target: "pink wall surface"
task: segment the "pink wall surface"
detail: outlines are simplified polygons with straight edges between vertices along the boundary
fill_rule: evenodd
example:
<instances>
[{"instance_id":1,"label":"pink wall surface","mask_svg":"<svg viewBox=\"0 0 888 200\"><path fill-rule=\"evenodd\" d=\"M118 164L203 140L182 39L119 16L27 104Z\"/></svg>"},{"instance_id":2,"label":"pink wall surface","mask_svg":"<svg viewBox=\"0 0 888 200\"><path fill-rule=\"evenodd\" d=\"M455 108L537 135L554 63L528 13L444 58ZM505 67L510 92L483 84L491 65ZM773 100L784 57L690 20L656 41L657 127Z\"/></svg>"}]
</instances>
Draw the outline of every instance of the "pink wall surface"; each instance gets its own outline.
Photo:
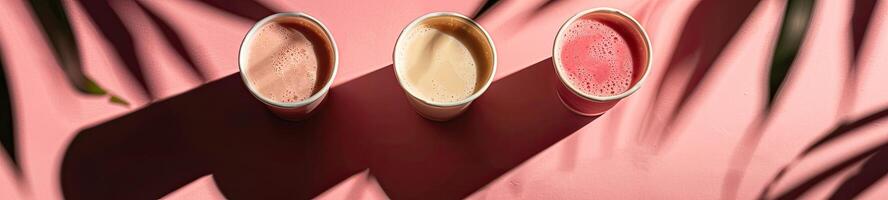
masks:
<instances>
[{"instance_id":1,"label":"pink wall surface","mask_svg":"<svg viewBox=\"0 0 888 200\"><path fill-rule=\"evenodd\" d=\"M432 197L464 197L476 199L755 199L781 167L844 119L854 119L888 106L888 66L888 28L888 5L876 7L859 61L859 81L852 109L839 111L843 83L851 60L850 23L853 1L818 1L810 31L771 116L760 133L751 131L765 102L767 72L784 5L783 0L763 0L756 6L719 56L706 48L675 53L686 45L717 46L726 29L685 29L685 23L697 19L723 28L731 23L729 14L706 10L695 12L696 0L657 1L629 0L560 1L532 15L532 10L545 1L505 1L479 22L492 34L500 61L494 84L464 115L451 122L433 123L414 114L396 83L391 66L392 51L399 32L413 19L431 11L453 11L470 15L481 1L362 1L346 0L300 1L268 0L261 2L277 11L302 11L317 17L332 31L340 51L340 69L327 107L310 121L294 123L277 120L246 92L237 74L237 54L240 41L255 20L267 14L246 4L233 6L242 16L196 1L113 1L109 4L130 33L135 54L154 99L148 99L115 51L91 19L87 7L96 5L64 0L81 49L84 70L103 86L130 101L130 107L111 104L104 98L80 94L69 86L25 1L0 1L0 42L14 106L19 159L23 174L17 178L9 159L0 159L0 199L62 199L63 193L80 196L98 193L126 199L133 195L171 199L210 199L262 197L316 197L322 199L370 199ZM552 81L551 47L557 30L566 19L582 10L605 6L623 9L643 22L653 42L653 72L642 89L599 118L585 118L571 114L557 102ZM854 132L855 138L841 141L798 162L773 189L780 192L845 157L888 140L884 119ZM677 116L670 116L691 66L712 61L708 74ZM164 32L146 9L178 33L202 76L196 76L164 36ZM827 181L803 197L815 199L826 198L855 168ZM888 183L881 181L860 196L865 199L888 198ZM682 44L683 29L702 39ZM668 120L676 120L667 133L660 128ZM652 103L661 88L663 103ZM663 79L671 62L677 69Z\"/></svg>"}]
</instances>

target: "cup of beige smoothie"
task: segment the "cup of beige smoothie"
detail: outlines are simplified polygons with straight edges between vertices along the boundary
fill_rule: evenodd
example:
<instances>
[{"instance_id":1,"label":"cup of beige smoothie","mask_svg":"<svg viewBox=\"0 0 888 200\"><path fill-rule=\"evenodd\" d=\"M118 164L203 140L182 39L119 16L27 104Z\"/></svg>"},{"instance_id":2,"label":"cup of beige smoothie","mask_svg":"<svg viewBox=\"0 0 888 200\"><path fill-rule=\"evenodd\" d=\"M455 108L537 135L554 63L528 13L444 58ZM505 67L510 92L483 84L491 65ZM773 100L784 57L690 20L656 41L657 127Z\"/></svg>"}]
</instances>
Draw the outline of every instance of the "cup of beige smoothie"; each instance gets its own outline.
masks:
<instances>
[{"instance_id":1,"label":"cup of beige smoothie","mask_svg":"<svg viewBox=\"0 0 888 200\"><path fill-rule=\"evenodd\" d=\"M319 20L305 13L289 12L271 15L259 21L247 33L241 45L239 53L239 67L242 78L252 95L262 102L275 114L284 119L296 121L307 118L322 102L330 89L338 67L338 51L333 37L329 31Z\"/></svg>"},{"instance_id":2,"label":"cup of beige smoothie","mask_svg":"<svg viewBox=\"0 0 888 200\"><path fill-rule=\"evenodd\" d=\"M436 12L421 16L406 26L399 36L394 49L394 70L401 86L407 95L409 102L421 116L434 121L444 121L449 120L464 112L473 101L485 92L492 82L496 69L496 51L490 36L479 24L469 18L459 14L450 12Z\"/></svg>"}]
</instances>

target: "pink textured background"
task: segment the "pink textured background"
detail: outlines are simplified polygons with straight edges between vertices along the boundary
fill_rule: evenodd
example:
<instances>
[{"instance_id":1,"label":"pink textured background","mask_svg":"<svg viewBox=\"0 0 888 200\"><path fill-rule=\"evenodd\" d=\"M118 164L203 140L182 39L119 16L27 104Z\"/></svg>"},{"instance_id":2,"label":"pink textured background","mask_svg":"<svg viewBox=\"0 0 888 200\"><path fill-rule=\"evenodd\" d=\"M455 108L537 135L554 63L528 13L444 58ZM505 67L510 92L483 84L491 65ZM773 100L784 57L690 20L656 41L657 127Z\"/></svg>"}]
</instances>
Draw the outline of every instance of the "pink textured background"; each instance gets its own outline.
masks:
<instances>
[{"instance_id":1,"label":"pink textured background","mask_svg":"<svg viewBox=\"0 0 888 200\"><path fill-rule=\"evenodd\" d=\"M762 1L718 60L697 94L693 96L669 143L655 151L640 139L638 132L648 104L668 62L686 20L697 0L662 1L651 9L642 9L648 1L565 1L524 22L513 19L542 1L507 1L481 22L494 38L499 58L497 78L501 80L550 57L552 41L562 22L578 11L601 6L615 7L633 14L646 26L654 46L653 74L643 88L609 112L510 169L470 195L471 199L578 199L612 199L616 198L655 199L719 199L733 151L764 103L766 72L772 46L784 4L778 0ZM117 92L134 105L127 108L110 104L103 98L81 95L68 85L61 70L57 67L26 2L9 0L0 2L0 42L14 104L20 162L23 169L23 179L17 180L7 159L0 159L0 199L61 199L60 168L68 145L79 131L140 109L150 104L138 92L139 88L98 32L78 3L66 2L80 46L86 72L111 91ZM819 1L810 32L781 96L773 118L768 125L739 185L739 199L753 199L780 168L812 141L832 128L842 116L855 117L888 106L888 78L888 46L887 25L888 6L877 7L862 53L860 83L854 109L851 113L837 113L841 89L850 58L849 23L852 1ZM454 11L470 15L481 1L438 1L434 2L329 0L323 1L269 1L262 1L278 11L304 11L318 18L331 29L340 50L340 70L333 89L391 64L391 52L399 31L414 18L432 11ZM213 81L237 72L237 48L252 22L193 1L142 1L151 9L156 11L180 33L207 77ZM175 51L164 43L161 34L134 2L113 0L112 6L132 33L140 62L147 68L144 74L159 99L170 98L201 86L202 82L187 71L186 63L174 56ZM778 190L846 154L888 138L883 121L862 130L857 140L840 143L837 151L819 152L815 158L805 160L777 186ZM371 168L343 180L318 196L325 199L361 198L380 199L387 195ZM169 199L224 199L209 174L167 195ZM888 197L888 184L883 181L862 196L871 199ZM806 197L822 198L833 190L838 180L830 180L828 184ZM489 101L472 105L477 107L498 103Z\"/></svg>"}]
</instances>

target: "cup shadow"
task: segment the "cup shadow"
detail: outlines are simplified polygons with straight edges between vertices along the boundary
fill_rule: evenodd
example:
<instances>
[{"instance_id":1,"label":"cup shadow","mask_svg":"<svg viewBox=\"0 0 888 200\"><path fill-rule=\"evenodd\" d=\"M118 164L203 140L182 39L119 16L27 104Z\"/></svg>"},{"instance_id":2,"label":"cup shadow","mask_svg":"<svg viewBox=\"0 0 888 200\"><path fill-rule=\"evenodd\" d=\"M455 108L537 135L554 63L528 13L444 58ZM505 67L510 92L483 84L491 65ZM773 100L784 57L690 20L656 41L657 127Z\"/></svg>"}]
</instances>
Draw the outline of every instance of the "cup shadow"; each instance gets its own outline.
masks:
<instances>
[{"instance_id":1,"label":"cup shadow","mask_svg":"<svg viewBox=\"0 0 888 200\"><path fill-rule=\"evenodd\" d=\"M546 59L493 83L487 93L478 98L463 115L449 122L433 122L420 117L410 106L396 79L391 65L335 87L316 115L303 122L290 122L277 118L247 91L239 74L234 74L172 98L155 103L138 111L84 130L73 139L64 157L61 170L61 180L64 197L70 199L123 198L159 198L204 175L212 174L220 190L227 198L244 199L312 198L351 176L368 168L390 198L463 198L594 120L573 114L562 106L554 90L555 77L551 59Z\"/></svg>"}]
</instances>

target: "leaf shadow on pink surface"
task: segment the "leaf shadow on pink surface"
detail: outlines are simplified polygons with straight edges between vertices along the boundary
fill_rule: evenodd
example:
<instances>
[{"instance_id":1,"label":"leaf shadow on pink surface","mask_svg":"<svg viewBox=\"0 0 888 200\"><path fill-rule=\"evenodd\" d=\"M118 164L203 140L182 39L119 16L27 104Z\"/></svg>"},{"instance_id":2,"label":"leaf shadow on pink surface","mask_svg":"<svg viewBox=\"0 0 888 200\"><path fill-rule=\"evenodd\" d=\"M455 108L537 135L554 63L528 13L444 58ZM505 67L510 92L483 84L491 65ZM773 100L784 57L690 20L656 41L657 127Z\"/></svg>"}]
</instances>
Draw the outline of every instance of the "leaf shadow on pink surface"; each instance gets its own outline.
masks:
<instances>
[{"instance_id":1,"label":"leaf shadow on pink surface","mask_svg":"<svg viewBox=\"0 0 888 200\"><path fill-rule=\"evenodd\" d=\"M474 13L471 17L476 20L479 20L483 17L487 15L484 15L498 5L501 1L497 0L484 0L479 7Z\"/></svg>"},{"instance_id":2,"label":"leaf shadow on pink surface","mask_svg":"<svg viewBox=\"0 0 888 200\"><path fill-rule=\"evenodd\" d=\"M140 1L136 1L141 10L151 19L161 32L166 42L176 51L175 55L185 61L189 70L203 82L208 80L205 74L197 64L195 60L197 56L191 53L183 43L183 39L168 23Z\"/></svg>"},{"instance_id":3,"label":"leaf shadow on pink surface","mask_svg":"<svg viewBox=\"0 0 888 200\"><path fill-rule=\"evenodd\" d=\"M78 2L84 9L89 17L103 37L113 49L112 54L117 56L131 75L137 82L142 89L141 91L149 100L154 99L154 95L143 73L145 67L140 62L131 33L124 24L120 17L111 6L110 1L90 1L80 0Z\"/></svg>"},{"instance_id":4,"label":"leaf shadow on pink surface","mask_svg":"<svg viewBox=\"0 0 888 200\"><path fill-rule=\"evenodd\" d=\"M800 199L809 191L827 180L852 167L862 162L864 167L870 167L866 170L875 170L877 174L871 174L871 171L862 171L843 181L841 186L832 194L832 198L846 195L853 196L859 195L863 191L880 179L884 177L884 171L885 163L873 163L869 161L881 162L885 161L886 154L888 154L888 142L882 144L868 149L848 157L805 179L784 192L777 195L774 199ZM773 199L767 197L769 190L766 190L761 193L760 199ZM880 175L881 176L865 177L858 177L862 175ZM854 189L854 191L844 191L838 189ZM784 175L786 171L780 171L779 176ZM871 184L869 185L847 185L849 184ZM838 198L841 199L854 199L852 198ZM771 189L770 183L767 189Z\"/></svg>"},{"instance_id":5,"label":"leaf shadow on pink surface","mask_svg":"<svg viewBox=\"0 0 888 200\"><path fill-rule=\"evenodd\" d=\"M561 0L546 0L530 9L510 14L509 19L503 24L497 27L486 27L488 28L501 29L498 37L509 39L515 34L519 33L521 29L529 27L527 25L540 15L541 15L550 10L554 6L563 1ZM494 10L500 6L502 1L496 0L487 0L482 2L472 16L472 18L478 21L483 21L491 12L490 11Z\"/></svg>"},{"instance_id":6,"label":"leaf shadow on pink surface","mask_svg":"<svg viewBox=\"0 0 888 200\"><path fill-rule=\"evenodd\" d=\"M258 2L255 0L239 0L235 1L227 0L198 0L205 4L216 8L224 11L228 13L236 15L240 17L248 19L252 21L257 21L265 17L277 13L274 9L268 7L262 3Z\"/></svg>"},{"instance_id":7,"label":"leaf shadow on pink surface","mask_svg":"<svg viewBox=\"0 0 888 200\"><path fill-rule=\"evenodd\" d=\"M539 14L551 7L557 3L563 1L557 0L546 0L524 14L523 16L517 17L512 17L512 20L517 20L523 22L527 22L534 17ZM471 17L476 20L480 20L488 14L492 10L502 2L499 0L485 0L474 13Z\"/></svg>"},{"instance_id":8,"label":"leaf shadow on pink surface","mask_svg":"<svg viewBox=\"0 0 888 200\"><path fill-rule=\"evenodd\" d=\"M860 70L860 54L862 50L864 40L868 29L873 17L873 13L878 5L878 0L854 0L853 11L850 23L851 23L851 35L852 49L850 50L851 58L851 62L847 71L845 82L843 86L843 94L840 98L839 113L846 113L852 111L857 95L858 74Z\"/></svg>"},{"instance_id":9,"label":"leaf shadow on pink surface","mask_svg":"<svg viewBox=\"0 0 888 200\"><path fill-rule=\"evenodd\" d=\"M137 82L142 89L141 91L149 99L155 99L154 95L150 85L145 77L144 72L150 66L145 66L140 63L139 57L135 45L133 35L130 30L126 27L121 17L111 5L111 1L105 0L92 1L80 0L78 2L84 9L105 40L106 39L113 49L113 53L121 60L130 74ZM188 65L190 71L202 81L206 81L206 78L194 60L194 56L188 52L182 41L182 39L171 27L168 23L155 14L152 10L147 8L139 1L131 1L137 5L142 9L161 31L165 40ZM227 13L251 20L256 21L264 17L276 13L273 9L269 8L258 2L252 1L230 1L208 0L200 0L202 3L221 10Z\"/></svg>"},{"instance_id":10,"label":"leaf shadow on pink surface","mask_svg":"<svg viewBox=\"0 0 888 200\"><path fill-rule=\"evenodd\" d=\"M68 199L123 198L158 198L206 174L212 174L220 190L229 199L252 199L312 198L350 176L368 168L389 197L397 199L426 198L464 198L543 150L575 132L595 119L575 115L563 107L554 91L554 71L550 58L494 82L486 93L476 100L467 112L452 121L442 123L425 120L415 113L395 78L392 66L388 66L333 88L330 95L316 115L306 121L290 122L278 119L247 91L239 74L231 75L175 97L155 103L143 109L85 130L75 137L64 157L61 174L63 194Z\"/></svg>"},{"instance_id":11,"label":"leaf shadow on pink surface","mask_svg":"<svg viewBox=\"0 0 888 200\"><path fill-rule=\"evenodd\" d=\"M16 143L15 131L16 129L13 117L15 114L13 109L13 105L10 87L7 81L7 76L5 70L3 56L4 58L2 46L0 46L0 146L2 146L6 156L10 159L11 164L10 169L13 169L16 176L16 178L21 178L21 169L19 165Z\"/></svg>"},{"instance_id":12,"label":"leaf shadow on pink surface","mask_svg":"<svg viewBox=\"0 0 888 200\"><path fill-rule=\"evenodd\" d=\"M855 199L865 191L873 186L879 181L885 178L888 173L888 151L884 149L874 154L862 164L860 171L852 175L844 180L831 196L830 199Z\"/></svg>"},{"instance_id":13,"label":"leaf shadow on pink surface","mask_svg":"<svg viewBox=\"0 0 888 200\"><path fill-rule=\"evenodd\" d=\"M862 49L864 39L866 35L869 26L872 20L873 15L878 3L878 0L855 0L853 12L851 20L851 36L852 44L851 55L853 59L853 62L857 62L860 53ZM852 65L852 69L856 66Z\"/></svg>"},{"instance_id":14,"label":"leaf shadow on pink surface","mask_svg":"<svg viewBox=\"0 0 888 200\"><path fill-rule=\"evenodd\" d=\"M782 90L793 65L801 49L811 23L816 1L812 0L791 0L786 2L778 36L772 52L771 62L768 74L768 94L764 108L754 120L735 148L728 165L728 170L723 181L722 194L722 199L735 199L740 183L764 134L772 115L779 92Z\"/></svg>"},{"instance_id":15,"label":"leaf shadow on pink surface","mask_svg":"<svg viewBox=\"0 0 888 200\"><path fill-rule=\"evenodd\" d=\"M601 139L602 151L603 157L608 157L613 153L621 126L626 110L626 106L620 106L618 105L608 112L609 117L608 121L608 125L606 125ZM656 44L655 37L653 37L655 30L651 29L653 24L660 20L653 17L656 12L666 6L662 1L657 0L655 1L646 1L639 3L632 9L631 13L645 28L651 40L651 43ZM624 104L628 103L628 101L623 103Z\"/></svg>"},{"instance_id":16,"label":"leaf shadow on pink surface","mask_svg":"<svg viewBox=\"0 0 888 200\"><path fill-rule=\"evenodd\" d=\"M648 107L644 118L640 136L641 142L650 143L658 150L663 145L667 144L672 137L672 128L699 87L711 70L715 62L757 5L760 0L740 1L730 1L702 0L692 11L682 31L672 55L658 84L653 99Z\"/></svg>"},{"instance_id":17,"label":"leaf shadow on pink surface","mask_svg":"<svg viewBox=\"0 0 888 200\"><path fill-rule=\"evenodd\" d=\"M888 118L888 107L884 107L861 118L845 122L840 124L828 133L818 139L793 158L789 163L781 168L777 173L765 186L759 198L767 198L773 188L783 177L788 171L793 170L796 165L816 151L824 151L826 144L830 144L844 139L853 138L859 129L885 119ZM778 196L784 199L790 199L797 198L827 179L880 151L888 153L888 141L884 141L882 145L870 148L857 154L845 156L844 160L817 174L810 177L794 187ZM885 174L875 176L879 174L878 170L871 170L869 171L860 171L859 174L867 174L865 178L848 179L839 187L844 187L847 189L855 189L848 191L836 190L833 196L856 196L873 184ZM878 165L883 168L888 168L884 163L870 165ZM883 160L880 156L876 161ZM873 182L867 182L872 179Z\"/></svg>"}]
</instances>

